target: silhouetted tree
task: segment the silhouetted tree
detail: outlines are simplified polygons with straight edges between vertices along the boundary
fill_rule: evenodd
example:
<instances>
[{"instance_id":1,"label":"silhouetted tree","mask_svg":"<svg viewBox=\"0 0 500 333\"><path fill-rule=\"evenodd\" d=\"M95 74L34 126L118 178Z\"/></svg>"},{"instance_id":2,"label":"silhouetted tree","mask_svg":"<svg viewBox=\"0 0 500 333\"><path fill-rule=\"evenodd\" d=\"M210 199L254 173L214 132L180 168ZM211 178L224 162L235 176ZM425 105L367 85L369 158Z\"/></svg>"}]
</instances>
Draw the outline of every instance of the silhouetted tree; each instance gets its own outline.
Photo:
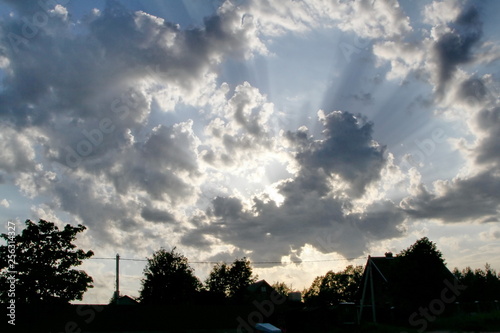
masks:
<instances>
[{"instance_id":1,"label":"silhouetted tree","mask_svg":"<svg viewBox=\"0 0 500 333\"><path fill-rule=\"evenodd\" d=\"M358 266L348 265L343 271L337 272L329 271L324 276L320 276L315 279L309 289L304 292L304 302L309 305L331 305L355 300L355 296L361 280L363 271L363 266Z\"/></svg>"},{"instance_id":2,"label":"silhouetted tree","mask_svg":"<svg viewBox=\"0 0 500 333\"><path fill-rule=\"evenodd\" d=\"M466 286L468 288L461 292L461 294L458 299L462 303L472 303L476 301L483 302L491 302L500 299L500 276L491 267L487 262L484 270L479 269L473 270L469 267L467 267L460 272L456 267L453 272L454 276L458 279L461 284Z\"/></svg>"},{"instance_id":3,"label":"silhouetted tree","mask_svg":"<svg viewBox=\"0 0 500 333\"><path fill-rule=\"evenodd\" d=\"M224 263L217 263L213 268L209 275L205 281L205 286L207 290L219 296L225 297L229 296L230 283L229 278L229 271L230 267Z\"/></svg>"},{"instance_id":4,"label":"silhouetted tree","mask_svg":"<svg viewBox=\"0 0 500 333\"><path fill-rule=\"evenodd\" d=\"M25 223L26 227L17 235L2 234L1 238L7 241L7 245L0 246L0 301L7 302L8 296L7 283L9 276L15 276L15 296L16 302L25 303L66 303L76 299L81 300L84 293L88 288L92 288L93 279L83 271L70 268L81 265L83 260L91 257L94 253L90 251L86 252L77 248L73 243L78 233L83 231L87 228L81 224L76 227L67 224L62 231L53 223L41 219L37 224L27 219ZM16 274L9 274L9 271L16 271ZM13 263L13 253L15 258Z\"/></svg>"},{"instance_id":5,"label":"silhouetted tree","mask_svg":"<svg viewBox=\"0 0 500 333\"><path fill-rule=\"evenodd\" d=\"M229 291L229 296L232 298L238 298L242 296L248 286L256 281L257 277L252 275L253 273L250 261L245 257L241 259L236 259L232 264L230 268L228 273L230 286Z\"/></svg>"},{"instance_id":6,"label":"silhouetted tree","mask_svg":"<svg viewBox=\"0 0 500 333\"><path fill-rule=\"evenodd\" d=\"M234 300L241 300L246 289L249 285L257 280L257 277L253 276L251 264L247 258L240 259L236 259L230 266L223 263L215 265L209 275L209 276L205 282L205 285L208 290L217 294L224 294L225 296Z\"/></svg>"},{"instance_id":7,"label":"silhouetted tree","mask_svg":"<svg viewBox=\"0 0 500 333\"><path fill-rule=\"evenodd\" d=\"M321 304L319 295L320 295L321 286L322 282L325 277L326 276L317 276L313 281L310 287L303 290L302 294L303 294L304 303L308 305L319 305ZM328 271L327 274L331 272L333 271Z\"/></svg>"},{"instance_id":8,"label":"silhouetted tree","mask_svg":"<svg viewBox=\"0 0 500 333\"><path fill-rule=\"evenodd\" d=\"M148 258L146 266L143 273L145 277L142 280L142 287L139 298L140 302L147 304L174 304L187 303L191 301L201 286L200 282L194 274L194 270L188 265L188 259L179 253L175 252L175 246L171 251L167 251L163 248L155 252L152 258Z\"/></svg>"},{"instance_id":9,"label":"silhouetted tree","mask_svg":"<svg viewBox=\"0 0 500 333\"><path fill-rule=\"evenodd\" d=\"M407 312L412 312L418 310L420 306L428 306L429 302L434 299L440 297L440 293L445 287L443 281L447 279L450 283L454 278L450 271L446 268L442 253L437 248L436 244L428 239L426 236L417 241L407 249L403 250L397 255L398 265L398 269L401 273L401 278L391 282L392 292L400 297L397 306Z\"/></svg>"},{"instance_id":10,"label":"silhouetted tree","mask_svg":"<svg viewBox=\"0 0 500 333\"><path fill-rule=\"evenodd\" d=\"M428 239L427 237L423 237L417 241L408 248L400 252L397 256L416 261L420 262L424 261L428 263L429 261L436 262L445 263L442 253L438 250L436 244Z\"/></svg>"},{"instance_id":11,"label":"silhouetted tree","mask_svg":"<svg viewBox=\"0 0 500 333\"><path fill-rule=\"evenodd\" d=\"M281 295L287 297L289 293L294 291L291 285L289 286L284 282L276 282L271 286Z\"/></svg>"},{"instance_id":12,"label":"silhouetted tree","mask_svg":"<svg viewBox=\"0 0 500 333\"><path fill-rule=\"evenodd\" d=\"M339 301L344 302L351 302L355 301L356 295L362 278L363 270L363 266L358 265L358 266L349 265L339 276L340 283L338 284L340 293Z\"/></svg>"}]
</instances>

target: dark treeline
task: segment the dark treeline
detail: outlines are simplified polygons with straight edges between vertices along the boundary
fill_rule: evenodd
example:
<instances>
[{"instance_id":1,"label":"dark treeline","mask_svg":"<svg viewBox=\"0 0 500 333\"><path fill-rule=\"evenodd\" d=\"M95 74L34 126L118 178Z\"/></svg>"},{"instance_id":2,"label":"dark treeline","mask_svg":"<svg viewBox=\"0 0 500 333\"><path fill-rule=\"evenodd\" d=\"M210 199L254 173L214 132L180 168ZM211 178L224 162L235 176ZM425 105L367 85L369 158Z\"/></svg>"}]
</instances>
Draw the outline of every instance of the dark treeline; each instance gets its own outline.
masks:
<instances>
[{"instance_id":1,"label":"dark treeline","mask_svg":"<svg viewBox=\"0 0 500 333\"><path fill-rule=\"evenodd\" d=\"M77 248L74 242L78 233L87 229L81 225L74 227L68 224L61 230L53 223L41 220L37 224L27 219L26 226L20 234L7 233L0 235L7 243L0 246L0 302L6 304L15 303L19 310L36 306L37 312L49 311L40 321L50 328L50 307L44 305L50 304L60 313L77 318L85 318L81 309L65 309L74 300L81 300L85 292L93 286L93 279L85 272L76 268L85 260L92 257L94 253ZM203 282L196 276L187 258L174 248L169 250L160 248L147 260L137 301L140 305L133 313L144 315L144 323L149 313L155 313L157 308L169 309L169 318L193 318L193 310L198 316L216 316L206 320L206 324L232 326L237 318L244 318L249 314L259 313L262 318L269 307L269 294L257 297L249 291L258 278L253 272L251 261L246 258L237 258L231 263L219 263L214 265L207 278ZM378 298L379 303L385 299L404 314L401 318L408 318L408 314L426 305L443 290L443 279L452 279L456 283L464 286L454 302L468 312L485 310L484 304L496 304L500 294L500 275L486 263L485 269L455 268L451 273L445 266L443 255L432 241L424 237L394 256L394 273L406 272L401 279L394 279L382 292L384 299ZM340 305L348 303L359 306L367 267L350 265L337 272L331 270L315 278L310 287L302 290L303 302L287 302L272 305L273 312L265 319L293 323L297 326L312 322L332 321L332 310L341 323ZM114 328L116 318L131 308L119 306L119 295L113 295L108 307L97 317L98 310L93 308L87 312L97 326ZM294 291L293 287L279 281L272 285L271 291L283 297ZM122 317L122 325L132 325L132 319ZM164 327L159 316L155 327ZM496 309L490 305L487 311ZM223 318L230 313L230 318Z\"/></svg>"},{"instance_id":2,"label":"dark treeline","mask_svg":"<svg viewBox=\"0 0 500 333\"><path fill-rule=\"evenodd\" d=\"M472 270L469 266L462 270L456 268L452 271L454 275L462 284L468 287L463 291L458 300L464 303L480 302L480 303L500 301L500 274L497 275L496 271L492 269L490 265L487 263L484 269L478 269Z\"/></svg>"},{"instance_id":3,"label":"dark treeline","mask_svg":"<svg viewBox=\"0 0 500 333\"><path fill-rule=\"evenodd\" d=\"M87 228L81 224L75 227L68 224L61 231L54 223L43 220L36 223L26 219L24 230L19 234L9 233L0 235L7 243L0 246L0 302L5 303L13 302L20 304L66 304L74 300L81 300L84 294L89 288L93 288L93 279L85 272L76 268L85 260L92 257L95 253L77 248L74 242L78 233L82 232ZM154 253L152 257L147 259L138 302L151 305L167 305L200 302L243 302L245 289L258 278L253 274L250 262L247 258L236 259L232 264L221 263L214 266L209 276L203 284L197 277L189 264L188 259L174 249L168 251L162 248ZM113 295L111 302L115 302L118 295Z\"/></svg>"},{"instance_id":4,"label":"dark treeline","mask_svg":"<svg viewBox=\"0 0 500 333\"><path fill-rule=\"evenodd\" d=\"M93 255L92 251L78 250L73 243L77 234L87 229L81 225L74 227L68 224L61 231L54 223L41 220L37 224L27 219L25 228L20 235L2 234L1 236L8 244L0 246L0 301L9 302L9 288L10 268L16 268L15 297L17 303L68 303L73 300L81 300L84 292L93 287L93 280L86 272L74 268ZM167 250L162 248L154 253L152 257L147 260L138 301L145 304L174 304L198 302L219 304L245 301L245 289L258 279L253 273L251 263L247 258L235 259L232 264L219 263L214 266L206 280L202 282L196 277L188 259L175 249ZM302 290L304 304L308 306L329 306L345 302L355 302L359 300L359 293L364 267L350 265L341 271L335 272L330 270L324 275L316 277L309 288ZM454 269L453 274L457 280L468 288L460 295L459 302L484 302L497 300L500 294L500 275L487 264L484 269ZM415 287L429 276L437 276L438 272L429 271L432 261L445 263L442 254L433 242L424 237L408 248L400 252L396 257L406 259L402 265L413 265L412 270L418 273L408 281L402 281L398 288ZM285 283L277 281L272 285L277 292L285 295L294 290Z\"/></svg>"},{"instance_id":5,"label":"dark treeline","mask_svg":"<svg viewBox=\"0 0 500 333\"><path fill-rule=\"evenodd\" d=\"M250 261L246 258L237 259L231 264L220 263L215 265L203 284L194 274L194 269L190 267L188 259L174 249L169 251L162 249L155 252L152 258L148 258L140 293L139 301L144 304L157 305L191 304L195 303L212 304L241 303L245 301L245 292L247 287L257 280L252 271Z\"/></svg>"}]
</instances>

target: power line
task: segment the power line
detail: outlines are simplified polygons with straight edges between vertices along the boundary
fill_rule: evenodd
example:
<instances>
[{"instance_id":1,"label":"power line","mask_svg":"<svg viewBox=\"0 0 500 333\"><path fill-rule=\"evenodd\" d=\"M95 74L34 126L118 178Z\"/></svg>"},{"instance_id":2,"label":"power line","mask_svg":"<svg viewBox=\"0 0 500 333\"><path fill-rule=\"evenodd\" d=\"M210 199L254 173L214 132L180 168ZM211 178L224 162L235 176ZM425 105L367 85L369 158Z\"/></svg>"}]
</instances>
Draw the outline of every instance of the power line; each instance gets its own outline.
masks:
<instances>
[{"instance_id":1,"label":"power line","mask_svg":"<svg viewBox=\"0 0 500 333\"><path fill-rule=\"evenodd\" d=\"M350 258L340 258L320 260L293 260L288 262L274 261L251 261L251 264L257 265L262 264L286 264L293 263L297 264L306 263L331 262L338 261L349 261L361 259L366 259L365 255L360 257ZM216 264L221 263L221 261L189 261L190 264ZM145 262L148 260L146 259L130 258L126 258L120 257L120 260L135 261ZM113 257L98 257L96 258L88 258L94 260L117 260Z\"/></svg>"},{"instance_id":2,"label":"power line","mask_svg":"<svg viewBox=\"0 0 500 333\"><path fill-rule=\"evenodd\" d=\"M257 265L266 265L270 264L274 265L281 264L291 264L314 263L323 262L346 261L361 259L364 259L364 255L356 258L341 258L318 260L306 260L302 261L296 260L292 260L288 262L274 261L255 261L250 264ZM95 260L116 260L116 284L115 295L117 299L120 295L119 288L119 275L120 277L119 268L119 261L122 260L130 261L143 262L148 261L148 259L130 258L126 258L120 257L117 253L116 257L102 257L88 258ZM191 264L216 264L221 262L215 261L192 261Z\"/></svg>"},{"instance_id":3,"label":"power line","mask_svg":"<svg viewBox=\"0 0 500 333\"><path fill-rule=\"evenodd\" d=\"M120 260L137 261L147 261L147 259L125 258L120 257ZM98 257L96 258L90 258L88 259L95 260L116 260L116 258L115 257L111 258L113 257L106 258L102 257Z\"/></svg>"}]
</instances>

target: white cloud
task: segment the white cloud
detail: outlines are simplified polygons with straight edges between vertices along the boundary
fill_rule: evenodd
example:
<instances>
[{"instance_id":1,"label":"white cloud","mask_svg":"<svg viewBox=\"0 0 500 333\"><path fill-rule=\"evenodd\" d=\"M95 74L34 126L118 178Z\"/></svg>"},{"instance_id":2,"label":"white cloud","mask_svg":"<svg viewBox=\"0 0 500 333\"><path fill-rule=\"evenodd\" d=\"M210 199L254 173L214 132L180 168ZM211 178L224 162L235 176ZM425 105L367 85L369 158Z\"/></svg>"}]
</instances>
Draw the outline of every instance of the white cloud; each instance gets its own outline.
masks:
<instances>
[{"instance_id":1,"label":"white cloud","mask_svg":"<svg viewBox=\"0 0 500 333\"><path fill-rule=\"evenodd\" d=\"M424 16L423 22L428 24L435 25L444 25L455 20L460 13L461 9L463 5L463 1L455 0L447 1L433 1L432 3L425 6L423 14Z\"/></svg>"},{"instance_id":2,"label":"white cloud","mask_svg":"<svg viewBox=\"0 0 500 333\"><path fill-rule=\"evenodd\" d=\"M227 1L212 15L196 26L185 27L142 11L132 12L116 1L76 22L65 7L55 6L51 19L37 36L13 49L4 34L11 31L22 34L19 18L32 14L33 8L22 2L11 2L17 14L2 19L0 65L4 81L0 90L0 183L15 184L23 195L37 200L29 215L61 223L85 223L90 228L78 241L83 248L98 249L103 256L111 256L118 251L133 257L148 255L159 247L179 244L188 257L230 260L244 255L261 260L324 258L328 253L350 258L372 251L401 250L402 237L424 237L438 225L427 220L447 222L498 222L499 157L497 146L500 130L495 73L485 74L490 67L477 68L498 58L496 43L483 40L481 11L458 2L435 2L422 9L422 16L404 12L397 1L274 1L260 0L234 5ZM299 113L293 131L283 126L283 118L291 116L276 101L279 93L273 83L274 67L262 74L266 85L245 72L248 59L271 66L269 50L287 42L291 34L312 35L316 30L351 37L373 39L373 57L368 49L363 59L344 68L333 57L326 63L304 65L305 69L290 69L299 81L306 70L331 71L357 101L355 107L318 80L287 103L300 104L322 94L343 107L318 112L319 122L309 121L310 106L295 106ZM396 154L375 139L380 124L403 113L405 95L376 92L385 89L382 72L388 68L385 78L406 84L415 78L435 94L426 109L434 112L428 121L445 120L453 129L449 140L465 159L459 174L431 182L422 167L412 168L406 174L396 165ZM107 280L112 274L101 265L89 264L98 277L96 284L104 289L90 295L107 300L111 296ZM498 231L495 227L480 234L484 242L496 240ZM457 249L457 237L439 238L449 249ZM355 85L373 74L380 78L360 88ZM6 194L0 204L7 208L15 205ZM316 265L307 278L315 276L322 266ZM420 19L424 22L411 22L407 14ZM297 265L294 274L307 267ZM275 267L267 271L281 276Z\"/></svg>"},{"instance_id":3,"label":"white cloud","mask_svg":"<svg viewBox=\"0 0 500 333\"><path fill-rule=\"evenodd\" d=\"M278 3L265 0L252 1L246 9L257 23L260 32L267 36L274 36L292 32L304 32L318 26L335 26L344 31L353 32L363 38L369 38L392 37L400 35L411 30L409 19L402 11L397 1L371 1L367 0L357 1L333 1L319 0L303 2L299 1L283 1Z\"/></svg>"},{"instance_id":4,"label":"white cloud","mask_svg":"<svg viewBox=\"0 0 500 333\"><path fill-rule=\"evenodd\" d=\"M493 226L495 227L492 227L487 231L481 233L480 236L482 240L487 241L498 241L496 240L500 239L500 228L497 226Z\"/></svg>"},{"instance_id":5,"label":"white cloud","mask_svg":"<svg viewBox=\"0 0 500 333\"><path fill-rule=\"evenodd\" d=\"M390 41L386 41L374 44L373 49L374 55L378 57L379 61L390 61L391 69L386 76L388 80L398 79L405 79L408 75L421 69L426 58L426 50L428 47L428 41L425 40L420 43L410 43Z\"/></svg>"},{"instance_id":6,"label":"white cloud","mask_svg":"<svg viewBox=\"0 0 500 333\"><path fill-rule=\"evenodd\" d=\"M31 143L33 139L28 133L16 131L14 128L2 124L0 127L0 170L1 170L7 173L11 173L33 171L35 168L35 151L32 146Z\"/></svg>"},{"instance_id":7,"label":"white cloud","mask_svg":"<svg viewBox=\"0 0 500 333\"><path fill-rule=\"evenodd\" d=\"M267 98L247 82L236 87L233 94L224 105L220 105L220 111L215 113L219 116L211 120L205 128L205 139L201 154L206 163L219 169L239 173L238 169L247 172L254 172L272 161L277 160L280 149L274 137L276 134L271 126L272 117L276 117L273 104L267 102ZM247 166L243 170L239 167L243 164Z\"/></svg>"},{"instance_id":8,"label":"white cloud","mask_svg":"<svg viewBox=\"0 0 500 333\"><path fill-rule=\"evenodd\" d=\"M251 202L245 202L242 198L235 196L224 197L218 196L211 203L212 208L205 212L201 212L191 221L196 227L183 237L183 243L195 247L206 248L212 246L211 236L223 242L232 244L243 251L251 251L251 257L264 258L274 261L310 244L323 253L338 252L345 256L356 256L364 251L369 241L398 235L402 232L399 226L404 220L404 213L390 200L383 200L366 204L365 210L353 212L350 195L355 197L363 194L369 184L378 180L385 161L383 155L383 148L378 147L371 139L371 125L349 113L337 111L329 114L319 112L321 122L324 127L324 139L314 140L301 132L286 134L295 151L299 167L298 173L291 178L283 180L274 185L281 198L279 204L264 193L254 196ZM347 160L354 161L349 170L343 167ZM245 120L241 120L239 127L249 130ZM334 234L333 239L324 240L324 235ZM266 246L255 246L264 242ZM358 178L353 175L365 175Z\"/></svg>"}]
</instances>

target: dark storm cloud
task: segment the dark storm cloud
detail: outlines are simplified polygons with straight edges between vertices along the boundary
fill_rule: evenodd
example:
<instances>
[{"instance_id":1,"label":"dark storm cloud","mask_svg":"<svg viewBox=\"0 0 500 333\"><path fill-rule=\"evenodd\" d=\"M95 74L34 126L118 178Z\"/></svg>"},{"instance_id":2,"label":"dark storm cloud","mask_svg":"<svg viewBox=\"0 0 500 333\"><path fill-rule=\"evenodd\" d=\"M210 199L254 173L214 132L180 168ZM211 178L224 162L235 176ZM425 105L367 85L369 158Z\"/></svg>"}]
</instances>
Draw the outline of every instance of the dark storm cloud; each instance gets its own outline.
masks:
<instances>
[{"instance_id":1,"label":"dark storm cloud","mask_svg":"<svg viewBox=\"0 0 500 333\"><path fill-rule=\"evenodd\" d=\"M310 136L307 128L303 127L302 127L295 131L296 132L290 131L286 132L285 136L288 141L289 141L300 150L304 149L309 145L310 141L309 142Z\"/></svg>"},{"instance_id":2,"label":"dark storm cloud","mask_svg":"<svg viewBox=\"0 0 500 333\"><path fill-rule=\"evenodd\" d=\"M486 164L491 163L494 170L500 170L500 107L496 107L492 109L485 109L479 112L476 117L476 122L480 130L484 132L483 136L480 140L478 146L475 150L476 162L479 164Z\"/></svg>"},{"instance_id":3,"label":"dark storm cloud","mask_svg":"<svg viewBox=\"0 0 500 333\"><path fill-rule=\"evenodd\" d=\"M390 200L385 199L375 202L368 207L365 213L359 214L353 214L352 218L356 223L358 230L364 233L367 239L380 240L401 236L403 234L404 230L402 223L406 218L406 214Z\"/></svg>"},{"instance_id":4,"label":"dark storm cloud","mask_svg":"<svg viewBox=\"0 0 500 333\"><path fill-rule=\"evenodd\" d=\"M445 222L500 222L500 179L499 175L500 165L500 107L495 106L497 97L490 92L482 79L470 78L460 83L457 96L471 105L484 107L473 115L470 123L473 133L476 137L474 148L462 148L478 171L467 176L458 177L452 181L439 182L435 192L429 191L423 184L419 184L417 192L401 201L401 206L411 217L418 218L436 219Z\"/></svg>"},{"instance_id":5,"label":"dark storm cloud","mask_svg":"<svg viewBox=\"0 0 500 333\"><path fill-rule=\"evenodd\" d=\"M90 29L95 37L106 51L107 56L114 61L128 65L133 63L138 75L143 75L144 68L151 65L161 79L166 80L187 88L192 88L201 75L205 74L209 67L221 61L224 56L244 57L248 51L249 36L237 13L229 11L220 11L218 14L205 19L203 27L181 30L178 25L167 22L160 22L148 14L141 12L132 14L125 8L117 2L110 2L102 15L90 24Z\"/></svg>"},{"instance_id":6,"label":"dark storm cloud","mask_svg":"<svg viewBox=\"0 0 500 333\"><path fill-rule=\"evenodd\" d=\"M237 124L243 128L246 132L255 137L258 137L266 132L261 123L262 111L260 106L259 110L255 110L255 95L259 92L245 81L245 84L237 87L234 96L230 99L229 104L232 110L233 116Z\"/></svg>"},{"instance_id":7,"label":"dark storm cloud","mask_svg":"<svg viewBox=\"0 0 500 333\"><path fill-rule=\"evenodd\" d=\"M90 15L81 23L82 34L70 33L70 23L57 16L51 17L46 24L37 27L38 34L14 49L6 36L13 31L23 38L22 30L23 18L15 17L7 20L2 29L2 50L9 62L4 81L4 88L0 93L0 117L7 123L18 128L34 126L47 137L44 146L48 159L72 167L77 166L91 172L98 172L99 168L110 168L106 156L125 151L134 155L140 154L127 147L128 136L135 136L144 129L150 110L150 103L136 85L139 79L150 78L194 89L204 74L224 56L230 55L242 57L248 52L248 24L243 26L237 13L221 10L219 14L207 19L203 27L182 30L177 26L141 12L131 13L117 1L109 1L103 13ZM168 149L155 149L152 145L163 145L154 135L145 146L135 145L146 162L168 159L173 171L185 167L191 175L196 161L187 161L184 153L179 154L175 145L165 145ZM106 133L98 133L102 121L110 130ZM89 135L93 135L97 144L87 145ZM163 184L174 184L176 181L166 180ZM153 167L151 174L161 173ZM237 144L228 140L228 146ZM19 8L28 6L15 3Z\"/></svg>"},{"instance_id":8,"label":"dark storm cloud","mask_svg":"<svg viewBox=\"0 0 500 333\"><path fill-rule=\"evenodd\" d=\"M32 173L14 181L32 195L51 198L50 207L73 214L87 224L104 229L120 228L130 232L142 218L154 222L173 221L167 210L182 202L187 202L197 195L195 184L200 175L197 152L198 143L190 122L157 126L149 122L152 102L150 82L160 85L167 85L196 94L206 78L226 56L243 58L255 51L252 20L241 21L241 14L226 6L204 21L202 26L185 29L143 12L132 12L116 1L108 1L104 10L88 13L80 22L72 21L63 6L54 8L56 3L65 5L65 1L49 2L47 8L39 8L31 2L9 1L17 14L4 17L0 24L0 55L3 66L3 80L0 95L0 120L5 128L0 135L7 149L3 150L0 168L10 174L18 172ZM161 200L168 206L163 213L134 199L137 194L143 195L145 202ZM48 19L31 31L24 26L26 19L32 22L35 14ZM53 171L58 173L56 186L50 180ZM113 232L103 232L100 237L113 239ZM110 196L120 198L115 202L108 202ZM12 42L12 33L17 36L17 42ZM38 164L43 170L35 169Z\"/></svg>"},{"instance_id":9,"label":"dark storm cloud","mask_svg":"<svg viewBox=\"0 0 500 333\"><path fill-rule=\"evenodd\" d=\"M460 98L473 104L476 104L484 100L488 92L482 80L477 78L470 78L461 83L458 93Z\"/></svg>"},{"instance_id":10,"label":"dark storm cloud","mask_svg":"<svg viewBox=\"0 0 500 333\"><path fill-rule=\"evenodd\" d=\"M213 242L209 240L204 235L209 233L187 232L189 233L185 233L182 237L182 243L190 246L194 248L200 249L209 248L212 244L213 246ZM224 261L230 261L234 259L234 257L229 258L231 259L225 258L226 260Z\"/></svg>"},{"instance_id":11,"label":"dark storm cloud","mask_svg":"<svg viewBox=\"0 0 500 333\"><path fill-rule=\"evenodd\" d=\"M189 231L182 239L183 244L204 248L213 243L208 240L214 237L225 243L229 243L244 251L252 251L250 257L260 260L280 261L281 256L290 255L293 250L298 250L306 244L310 244L323 253L337 252L347 257L359 256L366 250L369 242L400 236L402 232L399 226L405 220L405 214L390 201L370 206L365 214L344 214L344 207L349 204L330 196L322 197L319 193L298 188L294 193L279 191L283 195L287 195L283 203L279 206L274 201L254 198L252 207L247 210L238 199L220 197L214 200L213 207L202 216L198 216L204 223Z\"/></svg>"},{"instance_id":12,"label":"dark storm cloud","mask_svg":"<svg viewBox=\"0 0 500 333\"><path fill-rule=\"evenodd\" d=\"M435 87L440 98L451 91L455 98L447 107L455 108L454 104L457 99L461 104L470 117L466 122L471 135L475 136L474 143L460 145L460 149L470 163L469 174L458 176L451 181L436 181L434 190L429 190L421 183L415 186L413 194L402 200L400 206L411 216L418 219L435 219L444 222L492 222L500 220L499 212L500 184L499 172L500 162L499 143L500 135L500 110L498 106L498 94L492 93L495 83L491 75L487 74L480 77L471 74L467 79L452 79L459 66L484 61L475 51L483 35L483 25L478 8L467 5L453 23L448 24L449 31L442 35L434 45L433 54L436 58L438 77ZM463 138L462 144L470 140Z\"/></svg>"},{"instance_id":13,"label":"dark storm cloud","mask_svg":"<svg viewBox=\"0 0 500 333\"><path fill-rule=\"evenodd\" d=\"M323 132L325 139L311 142L307 149L297 154L296 158L303 168L323 171L330 176L338 175L350 184L352 195L361 196L367 186L380 178L380 172L385 165L384 148L375 143L372 138L373 124L365 120L360 116L355 116L350 113L337 111L326 115L322 121L325 128Z\"/></svg>"},{"instance_id":14,"label":"dark storm cloud","mask_svg":"<svg viewBox=\"0 0 500 333\"><path fill-rule=\"evenodd\" d=\"M452 181L440 182L437 191L432 192L419 183L417 194L402 200L401 207L410 215L416 218L422 218L437 219L443 222L500 222L500 179L499 175L500 165L500 109L497 105L497 97L489 90L490 86L486 84L485 80L472 77L460 83L457 96L472 106L484 106L473 115L469 124L473 133L477 137L473 148L466 147L462 148L478 171L467 176L458 177Z\"/></svg>"},{"instance_id":15,"label":"dark storm cloud","mask_svg":"<svg viewBox=\"0 0 500 333\"><path fill-rule=\"evenodd\" d=\"M444 192L437 195L428 191L426 188L421 185L419 193L415 196L404 199L401 203L401 207L410 215L417 218L425 218L438 219L444 222L470 222L474 221L485 222L498 221L498 212L500 208L500 177L498 177L498 173L494 174L488 171L466 179L458 179L446 184Z\"/></svg>"},{"instance_id":16,"label":"dark storm cloud","mask_svg":"<svg viewBox=\"0 0 500 333\"><path fill-rule=\"evenodd\" d=\"M357 195L362 194L366 186L380 177L380 172L385 162L382 149L372 142L371 133L371 124L358 120L350 113L335 112L322 117L325 139L314 141L303 127L298 132L288 132L286 137L299 152L296 156L301 168L295 177L281 182L276 188L283 197L283 202L279 205L268 197L254 197L250 208L246 207L238 197L218 197L213 200L211 208L197 216L192 222L197 228L189 231L182 240L185 245L202 246L207 244L209 236L234 245L241 250L252 251L251 257L276 261L309 243L324 253L337 252L349 257L358 256L365 250L370 241L398 236L402 232L398 226L405 220L405 214L390 201L370 205L363 214L351 212L352 206L351 199L341 195L333 180L333 175L338 174L348 183L353 185Z\"/></svg>"},{"instance_id":17,"label":"dark storm cloud","mask_svg":"<svg viewBox=\"0 0 500 333\"><path fill-rule=\"evenodd\" d=\"M252 257L268 259L274 261L278 261L282 255L288 255L291 249L297 249L306 243L313 243L320 234L319 230L326 232L328 226L334 225L337 216L342 216L338 204L331 199L328 211L324 206L326 202L313 193L301 194L302 200L302 205L293 205L286 202L279 208L274 201L264 202L256 198L251 210L244 209L239 199L233 198L217 198L213 203L214 208L206 213L206 218L210 221L209 225L201 226L187 234L182 240L185 245L202 245L202 241L206 241L206 236L215 237L226 243L230 243L243 250L253 250ZM196 244L191 242L197 239Z\"/></svg>"},{"instance_id":18,"label":"dark storm cloud","mask_svg":"<svg viewBox=\"0 0 500 333\"><path fill-rule=\"evenodd\" d=\"M191 195L195 189L182 177L195 177L199 176L194 139L190 129L190 124L179 124L172 126L157 126L143 142L139 142L124 148L119 152L107 156L101 172L105 173L114 186L117 192L121 194L126 194L132 191L143 191L154 199L176 202Z\"/></svg>"},{"instance_id":19,"label":"dark storm cloud","mask_svg":"<svg viewBox=\"0 0 500 333\"><path fill-rule=\"evenodd\" d=\"M171 222L176 221L174 217L170 212L150 207L144 207L141 211L141 217L148 221L155 222Z\"/></svg>"},{"instance_id":20,"label":"dark storm cloud","mask_svg":"<svg viewBox=\"0 0 500 333\"><path fill-rule=\"evenodd\" d=\"M82 118L102 116L107 112L99 103L106 102L105 98L116 98L123 90L135 86L136 80L153 75L162 81L173 83L188 88L194 88L202 75L225 56L243 57L249 52L247 31L250 27L242 26L236 13L228 11L207 19L203 27L184 30L169 22L161 22L156 18L141 12L132 13L118 2L110 1L100 15L91 15L81 28L89 34L71 34L70 23L59 16L49 16L43 12L47 20L45 24L35 27L38 33L31 38L23 38L23 18L15 17L2 26L2 50L9 60L9 75L5 78L4 89L0 95L0 114L3 118L20 125L45 124L56 114ZM13 32L24 41L18 45L13 44L9 36Z\"/></svg>"},{"instance_id":21,"label":"dark storm cloud","mask_svg":"<svg viewBox=\"0 0 500 333\"><path fill-rule=\"evenodd\" d=\"M476 7L471 6L467 8L457 17L456 21L450 24L452 31L441 36L434 46L434 50L437 58L438 70L438 93L443 94L445 86L455 72L458 65L469 63L473 60L472 49L478 43L482 36L482 22L480 18L479 13Z\"/></svg>"},{"instance_id":22,"label":"dark storm cloud","mask_svg":"<svg viewBox=\"0 0 500 333\"><path fill-rule=\"evenodd\" d=\"M214 216L219 217L225 217L229 216L233 219L238 218L239 214L242 212L243 206L240 200L236 198L229 198L217 197L212 201L213 207L213 212Z\"/></svg>"},{"instance_id":23,"label":"dark storm cloud","mask_svg":"<svg viewBox=\"0 0 500 333\"><path fill-rule=\"evenodd\" d=\"M81 178L79 179L67 179L63 182L57 184L53 184L53 189L52 194L58 199L49 205L53 208L60 209L80 218L83 223L88 226L94 237L100 241L109 242L109 245L118 245L113 234L115 226L126 232L136 232L139 225L135 218L134 213L139 207L135 204L128 202L121 198L116 197L113 201L103 199L96 196L96 192L100 190L92 178Z\"/></svg>"}]
</instances>

